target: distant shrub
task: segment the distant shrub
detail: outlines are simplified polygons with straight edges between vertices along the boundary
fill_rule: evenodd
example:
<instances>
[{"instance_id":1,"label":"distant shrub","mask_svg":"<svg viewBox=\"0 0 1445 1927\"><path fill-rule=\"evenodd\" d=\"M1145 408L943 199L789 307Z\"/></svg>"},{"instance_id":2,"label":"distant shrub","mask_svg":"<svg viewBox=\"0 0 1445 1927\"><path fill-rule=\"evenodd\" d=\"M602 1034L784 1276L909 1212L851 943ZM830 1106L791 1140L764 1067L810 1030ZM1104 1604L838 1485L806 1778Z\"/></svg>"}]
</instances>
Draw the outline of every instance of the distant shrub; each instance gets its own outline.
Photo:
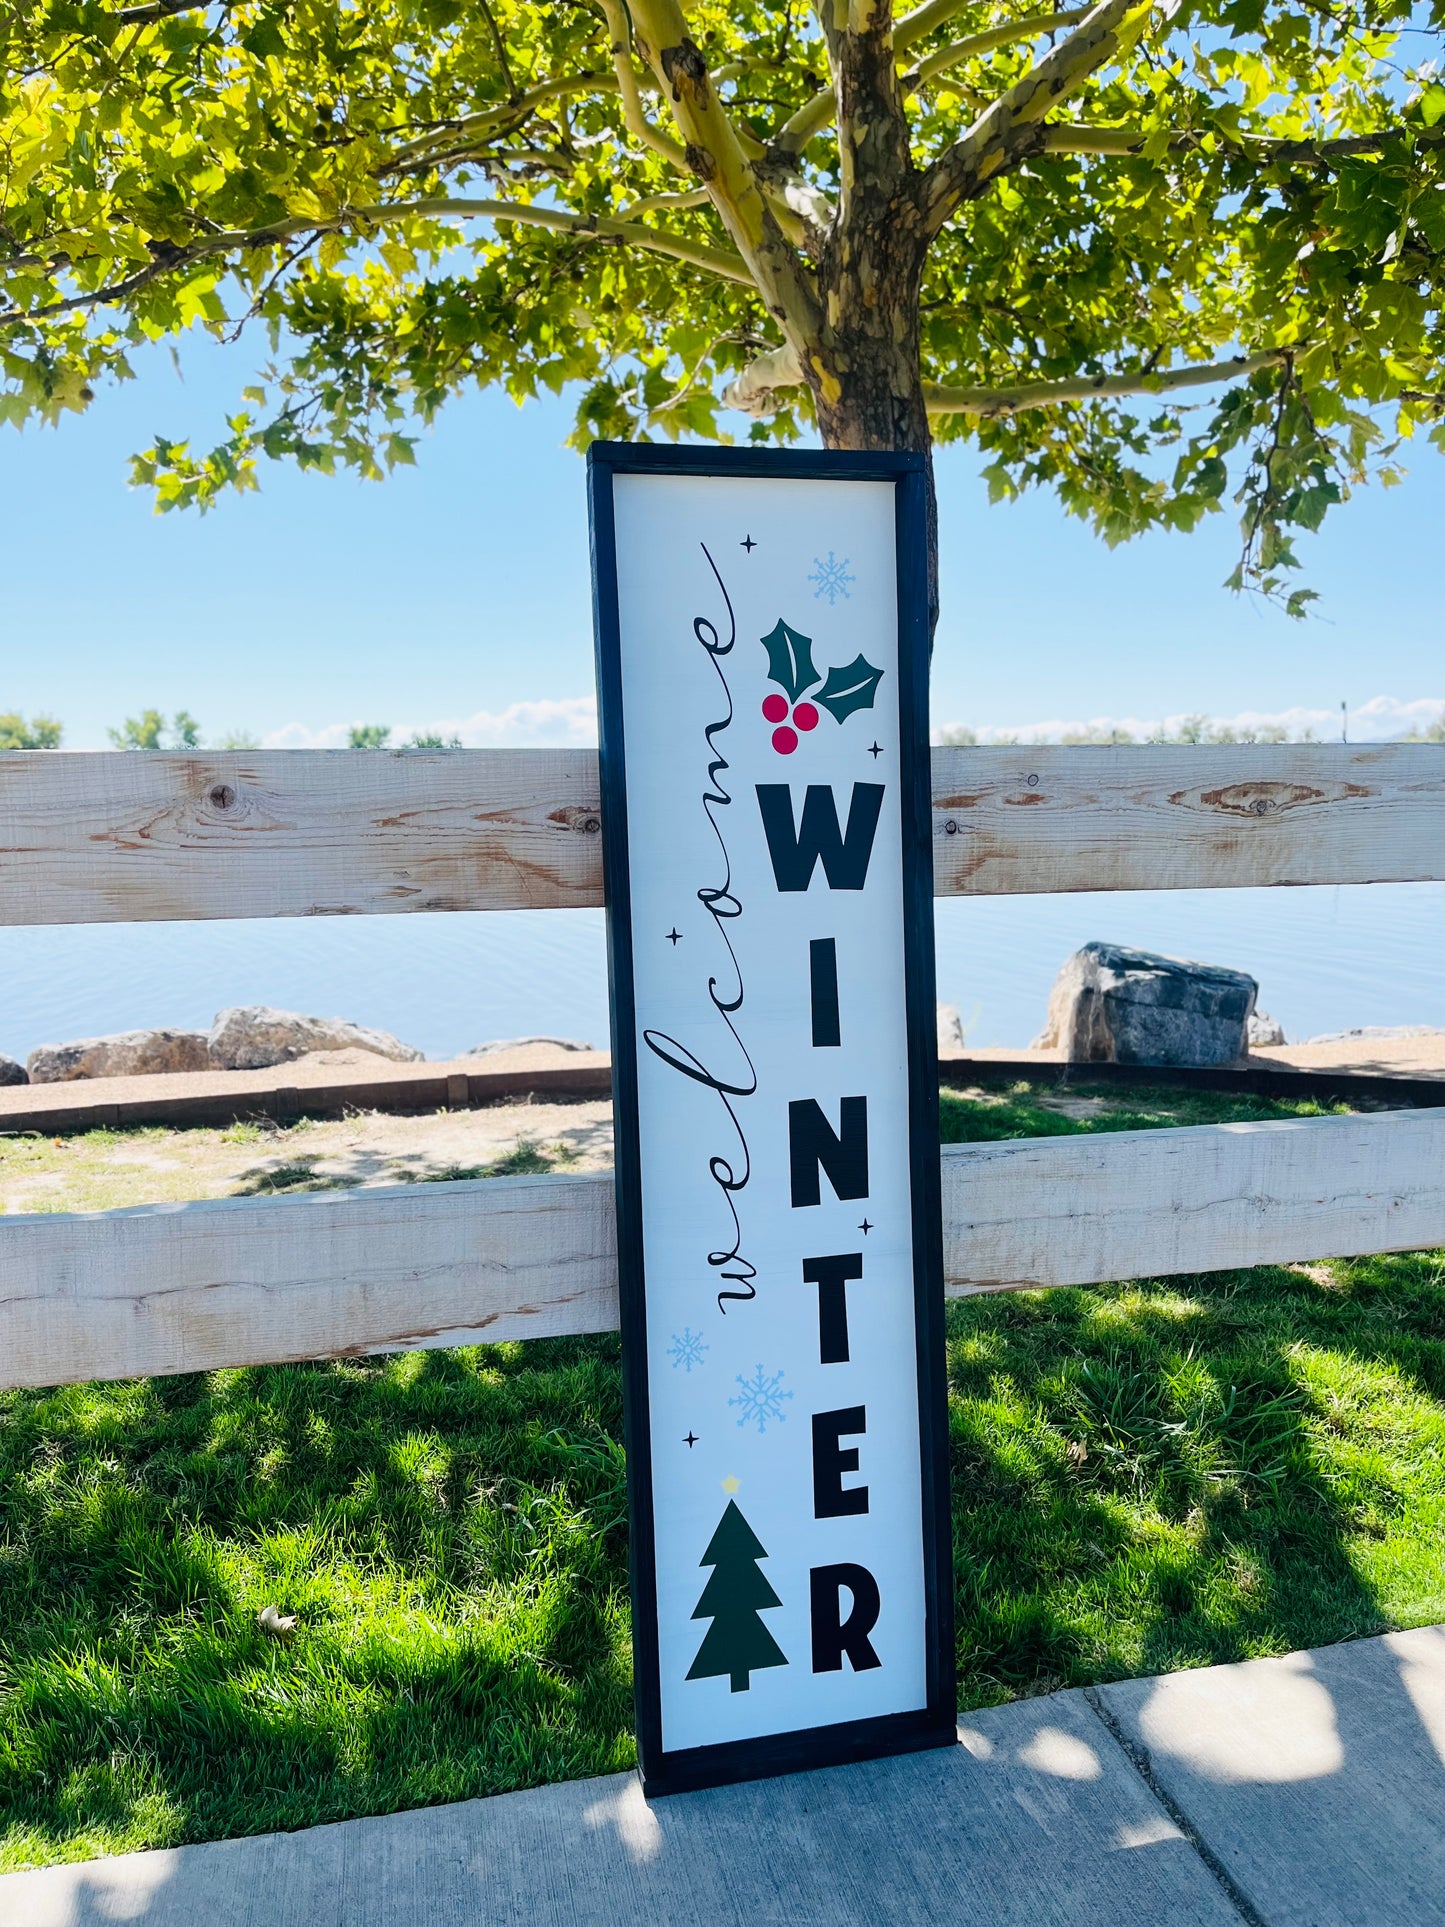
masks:
<instances>
[{"instance_id":1,"label":"distant shrub","mask_svg":"<svg viewBox=\"0 0 1445 1927\"><path fill-rule=\"evenodd\" d=\"M57 719L38 714L28 722L18 713L0 713L0 750L43 750L59 748L62 738L63 726Z\"/></svg>"},{"instance_id":2,"label":"distant shrub","mask_svg":"<svg viewBox=\"0 0 1445 1927\"><path fill-rule=\"evenodd\" d=\"M162 711L149 707L137 717L126 718L119 727L108 729L107 734L114 748L125 750L153 751L193 749L201 745L201 726L190 713L184 710L176 712L168 726Z\"/></svg>"}]
</instances>

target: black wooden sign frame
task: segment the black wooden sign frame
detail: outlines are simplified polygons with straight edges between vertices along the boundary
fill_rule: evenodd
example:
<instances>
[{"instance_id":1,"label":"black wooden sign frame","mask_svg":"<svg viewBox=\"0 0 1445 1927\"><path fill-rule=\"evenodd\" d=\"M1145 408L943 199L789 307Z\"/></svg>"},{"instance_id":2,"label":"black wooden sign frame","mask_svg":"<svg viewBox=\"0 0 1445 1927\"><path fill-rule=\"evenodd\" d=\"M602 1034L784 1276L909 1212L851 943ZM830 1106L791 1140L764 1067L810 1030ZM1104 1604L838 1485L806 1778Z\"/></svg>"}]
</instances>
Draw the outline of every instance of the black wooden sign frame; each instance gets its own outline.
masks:
<instances>
[{"instance_id":1,"label":"black wooden sign frame","mask_svg":"<svg viewBox=\"0 0 1445 1927\"><path fill-rule=\"evenodd\" d=\"M631 1579L637 1732L644 1789L648 1796L954 1743L956 1720L938 1119L931 804L927 690L930 651L926 591L926 478L921 455L692 448L595 442L588 457L614 1100L617 1233L631 1542ZM634 473L889 482L895 499L908 1102L926 1628L926 1706L912 1711L667 1752L663 1748L656 1591L636 1028L614 478Z\"/></svg>"}]
</instances>

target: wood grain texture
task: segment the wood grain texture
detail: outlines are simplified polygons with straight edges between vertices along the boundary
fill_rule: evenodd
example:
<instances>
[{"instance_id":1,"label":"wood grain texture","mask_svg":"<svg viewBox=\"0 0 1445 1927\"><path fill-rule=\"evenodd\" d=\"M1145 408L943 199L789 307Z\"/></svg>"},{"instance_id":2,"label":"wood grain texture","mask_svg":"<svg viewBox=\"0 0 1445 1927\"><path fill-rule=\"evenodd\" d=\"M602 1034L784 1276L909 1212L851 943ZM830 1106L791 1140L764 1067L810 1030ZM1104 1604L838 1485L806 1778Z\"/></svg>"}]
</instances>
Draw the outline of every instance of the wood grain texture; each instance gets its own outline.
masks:
<instances>
[{"instance_id":1,"label":"wood grain texture","mask_svg":"<svg viewBox=\"0 0 1445 1927\"><path fill-rule=\"evenodd\" d=\"M0 1384L29 1384L153 1374L495 1339L553 1336L617 1328L616 1271L611 1174L527 1177L390 1187L0 1220Z\"/></svg>"},{"instance_id":2,"label":"wood grain texture","mask_svg":"<svg viewBox=\"0 0 1445 1927\"><path fill-rule=\"evenodd\" d=\"M224 752L187 755L0 752L0 922L7 925L567 907L601 903L599 786L592 750ZM1397 744L1122 748L946 748L933 751L935 885L940 895L1445 879L1445 746Z\"/></svg>"},{"instance_id":3,"label":"wood grain texture","mask_svg":"<svg viewBox=\"0 0 1445 1927\"><path fill-rule=\"evenodd\" d=\"M321 751L221 752L184 756L142 753L0 753L0 922L13 925L567 907L601 902L601 867L596 756L591 750Z\"/></svg>"},{"instance_id":4,"label":"wood grain texture","mask_svg":"<svg viewBox=\"0 0 1445 1927\"><path fill-rule=\"evenodd\" d=\"M617 1311L611 1174L434 1184L155 1207L99 1214L0 1219L0 1385L19 1385L166 1373L380 1350L616 1330ZM1408 1112L948 1147L943 1156L945 1267L951 1295L1445 1245L1445 1113Z\"/></svg>"},{"instance_id":5,"label":"wood grain texture","mask_svg":"<svg viewBox=\"0 0 1445 1927\"><path fill-rule=\"evenodd\" d=\"M1196 888L1430 880L1445 878L1445 745L1367 745L1158 746L934 749L933 758L935 885L937 895Z\"/></svg>"},{"instance_id":6,"label":"wood grain texture","mask_svg":"<svg viewBox=\"0 0 1445 1927\"><path fill-rule=\"evenodd\" d=\"M945 1261L950 1296L1032 1286L1074 1285L1445 1245L1445 1115L1437 1109L988 1143L945 1151L943 1170Z\"/></svg>"}]
</instances>

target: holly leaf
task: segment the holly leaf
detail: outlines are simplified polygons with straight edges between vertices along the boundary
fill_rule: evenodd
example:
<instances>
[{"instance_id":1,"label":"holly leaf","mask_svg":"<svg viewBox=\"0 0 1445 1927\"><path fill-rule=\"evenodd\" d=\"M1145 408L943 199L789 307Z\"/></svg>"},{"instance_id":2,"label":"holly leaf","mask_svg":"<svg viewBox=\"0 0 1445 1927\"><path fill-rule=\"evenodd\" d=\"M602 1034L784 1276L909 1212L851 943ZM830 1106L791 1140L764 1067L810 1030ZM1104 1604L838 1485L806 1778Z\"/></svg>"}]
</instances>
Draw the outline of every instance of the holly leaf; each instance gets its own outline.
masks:
<instances>
[{"instance_id":1,"label":"holly leaf","mask_svg":"<svg viewBox=\"0 0 1445 1927\"><path fill-rule=\"evenodd\" d=\"M769 660L769 678L781 686L791 704L818 679L818 672L813 662L811 639L792 629L780 618L773 631L761 639Z\"/></svg>"},{"instance_id":2,"label":"holly leaf","mask_svg":"<svg viewBox=\"0 0 1445 1927\"><path fill-rule=\"evenodd\" d=\"M856 710L873 707L877 688L884 672L868 663L861 653L847 666L830 668L822 687L813 699L828 709L839 724Z\"/></svg>"}]
</instances>

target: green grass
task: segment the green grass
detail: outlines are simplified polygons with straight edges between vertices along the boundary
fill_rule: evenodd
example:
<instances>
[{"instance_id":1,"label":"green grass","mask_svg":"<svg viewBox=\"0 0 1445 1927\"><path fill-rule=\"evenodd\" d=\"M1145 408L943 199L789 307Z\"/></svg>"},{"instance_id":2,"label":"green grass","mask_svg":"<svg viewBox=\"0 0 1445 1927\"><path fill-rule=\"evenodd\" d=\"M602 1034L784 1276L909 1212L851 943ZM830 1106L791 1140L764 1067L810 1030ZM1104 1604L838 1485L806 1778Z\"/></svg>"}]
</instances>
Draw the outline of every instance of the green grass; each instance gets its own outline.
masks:
<instances>
[{"instance_id":1,"label":"green grass","mask_svg":"<svg viewBox=\"0 0 1445 1927\"><path fill-rule=\"evenodd\" d=\"M1005 1092L961 1095L946 1089L941 1095L941 1134L944 1143L988 1141L1089 1132L1146 1129L1244 1121L1260 1122L1347 1112L1347 1105L1324 1106L1312 1100L1282 1100L1209 1092L1182 1093L1177 1091L1070 1085L1065 1091L1035 1090L1021 1082ZM1058 1106L1090 1107L1090 1116L1072 1116Z\"/></svg>"},{"instance_id":2,"label":"green grass","mask_svg":"<svg viewBox=\"0 0 1445 1927\"><path fill-rule=\"evenodd\" d=\"M632 1758L624 1473L617 1341L557 1341L0 1395L0 1868L383 1812L625 1766ZM967 1707L1074 1684L1279 1651L1445 1617L1445 1256L1424 1254L971 1301L950 1307L948 1359L961 1699ZM1298 1113L1227 1099L1110 1095L1096 1116L1065 1119L1017 1090L995 1100L945 1099L945 1134L952 1139ZM255 1623L266 1604L299 1616L295 1638L282 1644Z\"/></svg>"}]
</instances>

